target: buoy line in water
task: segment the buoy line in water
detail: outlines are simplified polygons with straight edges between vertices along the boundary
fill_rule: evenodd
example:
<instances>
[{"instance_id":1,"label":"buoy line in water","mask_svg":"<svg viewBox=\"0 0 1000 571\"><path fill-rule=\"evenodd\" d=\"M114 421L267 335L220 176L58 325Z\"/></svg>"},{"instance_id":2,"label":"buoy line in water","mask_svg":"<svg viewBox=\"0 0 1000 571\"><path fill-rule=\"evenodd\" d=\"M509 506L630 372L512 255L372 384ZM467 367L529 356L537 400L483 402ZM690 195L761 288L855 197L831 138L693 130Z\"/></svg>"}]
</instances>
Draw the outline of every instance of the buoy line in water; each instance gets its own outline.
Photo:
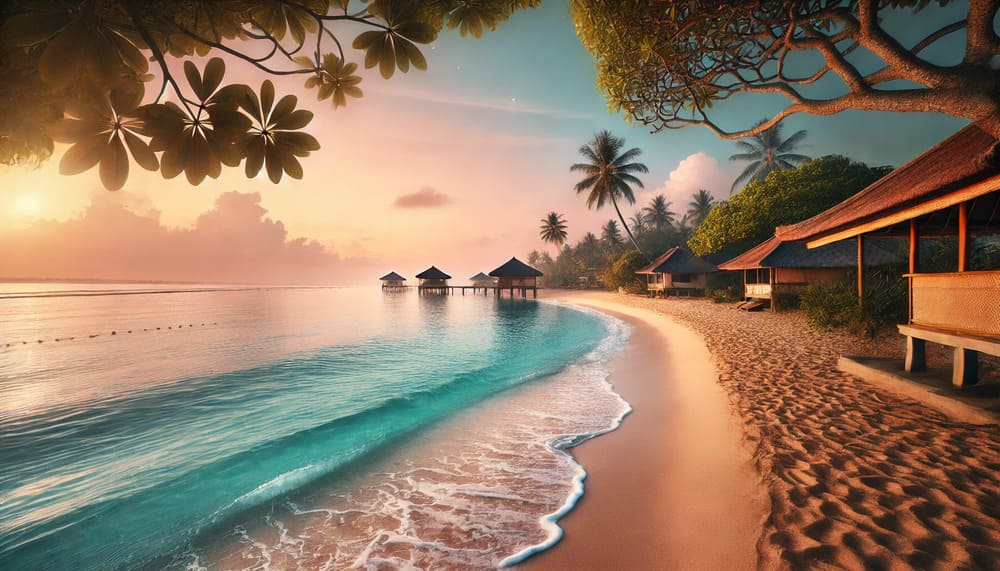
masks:
<instances>
[{"instance_id":1,"label":"buoy line in water","mask_svg":"<svg viewBox=\"0 0 1000 571\"><path fill-rule=\"evenodd\" d=\"M73 341L79 339L93 339L105 335L118 337L147 332L164 331L181 330L185 328L194 328L195 324L180 324L176 326L156 327L141 328L141 331L137 328L119 331L120 330L111 330L108 334L101 333L97 333L86 335L62 337L57 337L53 338L48 342L62 342ZM46 339L39 339L30 341L24 340L9 342L0 342L0 347L5 349L32 344L42 344L46 342ZM218 326L217 322L200 323L199 327L214 326Z\"/></svg>"}]
</instances>

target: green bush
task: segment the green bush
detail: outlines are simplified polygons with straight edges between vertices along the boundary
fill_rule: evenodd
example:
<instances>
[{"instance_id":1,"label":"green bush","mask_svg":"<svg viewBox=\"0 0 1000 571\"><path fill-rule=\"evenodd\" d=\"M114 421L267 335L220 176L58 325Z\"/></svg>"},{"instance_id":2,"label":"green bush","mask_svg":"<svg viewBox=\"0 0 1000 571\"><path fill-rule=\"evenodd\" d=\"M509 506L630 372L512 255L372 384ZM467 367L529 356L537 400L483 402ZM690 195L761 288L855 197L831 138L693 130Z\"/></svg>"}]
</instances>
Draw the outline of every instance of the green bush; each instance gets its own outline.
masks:
<instances>
[{"instance_id":1,"label":"green bush","mask_svg":"<svg viewBox=\"0 0 1000 571\"><path fill-rule=\"evenodd\" d=\"M863 306L859 304L856 288L856 281L850 280L828 284L812 284L805 289L800 298L801 309L805 311L808 321L815 326L826 329L835 328L845 328L858 335L873 336L879 329L905 321L907 309L906 281L899 277L898 273L890 270L875 270L866 274L866 280Z\"/></svg>"},{"instance_id":2,"label":"green bush","mask_svg":"<svg viewBox=\"0 0 1000 571\"><path fill-rule=\"evenodd\" d=\"M620 288L629 293L642 293L646 291L646 283L644 278L635 274L636 270L640 269L645 266L648 262L642 253L634 249L621 254L604 273L604 282L609 289L614 290Z\"/></svg>"},{"instance_id":3,"label":"green bush","mask_svg":"<svg viewBox=\"0 0 1000 571\"><path fill-rule=\"evenodd\" d=\"M726 303L738 301L742 299L742 294L741 289L734 286L730 286L723 288L713 288L709 287L704 290L704 295L715 303Z\"/></svg>"},{"instance_id":4,"label":"green bush","mask_svg":"<svg viewBox=\"0 0 1000 571\"><path fill-rule=\"evenodd\" d=\"M798 309L800 306L800 297L798 294L790 293L776 293L773 297L773 301L776 310L785 310Z\"/></svg>"}]
</instances>

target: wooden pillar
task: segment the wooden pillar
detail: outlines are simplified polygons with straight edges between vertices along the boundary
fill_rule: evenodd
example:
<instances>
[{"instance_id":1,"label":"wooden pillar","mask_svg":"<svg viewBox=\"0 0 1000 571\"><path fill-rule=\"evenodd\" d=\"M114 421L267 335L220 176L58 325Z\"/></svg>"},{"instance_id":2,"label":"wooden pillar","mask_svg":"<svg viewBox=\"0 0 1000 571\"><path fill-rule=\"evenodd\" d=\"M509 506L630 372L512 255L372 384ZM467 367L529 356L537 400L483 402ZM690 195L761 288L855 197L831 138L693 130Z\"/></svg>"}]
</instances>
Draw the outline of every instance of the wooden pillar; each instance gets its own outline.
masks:
<instances>
[{"instance_id":1,"label":"wooden pillar","mask_svg":"<svg viewBox=\"0 0 1000 571\"><path fill-rule=\"evenodd\" d=\"M926 344L925 340L910 336L906 336L906 352L904 364L905 371L910 372L918 372L926 370L926 354L925 350Z\"/></svg>"},{"instance_id":2,"label":"wooden pillar","mask_svg":"<svg viewBox=\"0 0 1000 571\"><path fill-rule=\"evenodd\" d=\"M967 271L969 248L968 215L968 202L959 203L958 245L958 272L963 272Z\"/></svg>"},{"instance_id":3,"label":"wooden pillar","mask_svg":"<svg viewBox=\"0 0 1000 571\"><path fill-rule=\"evenodd\" d=\"M919 272L920 268L919 250L920 248L920 238L916 218L910 219L909 236L909 274L915 274ZM911 276L908 280L908 323L912 323L913 317L913 278ZM909 353L909 344L908 346L908 355Z\"/></svg>"},{"instance_id":4,"label":"wooden pillar","mask_svg":"<svg viewBox=\"0 0 1000 571\"><path fill-rule=\"evenodd\" d=\"M863 305L864 273L864 243L863 234L858 234L857 239L857 291L859 300L858 301L859 305Z\"/></svg>"},{"instance_id":5,"label":"wooden pillar","mask_svg":"<svg viewBox=\"0 0 1000 571\"><path fill-rule=\"evenodd\" d=\"M747 272L750 270L744 269L742 273L743 281L743 297L744 301L748 300L749 299L747 295Z\"/></svg>"},{"instance_id":6,"label":"wooden pillar","mask_svg":"<svg viewBox=\"0 0 1000 571\"><path fill-rule=\"evenodd\" d=\"M775 284L774 268L769 267L768 270L769 281L770 295L770 311L775 313L776 309L776 299L774 283Z\"/></svg>"},{"instance_id":7,"label":"wooden pillar","mask_svg":"<svg viewBox=\"0 0 1000 571\"><path fill-rule=\"evenodd\" d=\"M960 347L954 348L953 377L952 382L955 387L961 387L977 383L978 379L978 353L972 350Z\"/></svg>"}]
</instances>

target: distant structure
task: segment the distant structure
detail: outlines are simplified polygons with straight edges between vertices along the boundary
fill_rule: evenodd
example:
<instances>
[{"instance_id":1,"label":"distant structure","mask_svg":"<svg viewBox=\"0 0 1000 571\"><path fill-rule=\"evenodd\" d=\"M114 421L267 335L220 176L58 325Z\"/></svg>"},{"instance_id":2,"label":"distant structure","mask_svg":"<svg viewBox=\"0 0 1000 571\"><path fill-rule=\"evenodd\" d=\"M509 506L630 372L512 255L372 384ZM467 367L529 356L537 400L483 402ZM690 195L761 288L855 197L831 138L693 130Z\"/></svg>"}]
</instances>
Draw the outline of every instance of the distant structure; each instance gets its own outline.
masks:
<instances>
[{"instance_id":1,"label":"distant structure","mask_svg":"<svg viewBox=\"0 0 1000 571\"><path fill-rule=\"evenodd\" d=\"M952 382L957 388L978 382L978 353L1000 356L1000 153L999 140L973 123L853 196L805 221L776 229L776 236L784 240L802 240L811 249L847 239L856 240L858 270L864 266L864 241L887 235L909 238L909 270L905 277L909 290L909 312L907 323L898 325L899 332L906 337L905 372L914 372L926 369L925 346L927 341L953 347ZM955 256L949 268L925 268L920 246L922 240L935 241ZM858 271L858 298L863 301L867 289L864 272Z\"/></svg>"},{"instance_id":2,"label":"distant structure","mask_svg":"<svg viewBox=\"0 0 1000 571\"><path fill-rule=\"evenodd\" d=\"M775 236L737 256L718 265L718 269L726 271L742 271L744 300L768 300L771 311L776 311L778 297L784 295L799 295L809 284L830 283L845 279L857 265L857 245L851 240L837 242L809 250L804 242L786 242ZM879 266L902 262L901 258L882 248L874 246L864 255L865 266Z\"/></svg>"},{"instance_id":3,"label":"distant structure","mask_svg":"<svg viewBox=\"0 0 1000 571\"><path fill-rule=\"evenodd\" d=\"M638 275L644 275L647 280L647 289L651 297L666 297L672 293L689 292L706 288L707 274L717 271L717 267L705 260L679 247L674 247L657 258L647 266L635 272Z\"/></svg>"},{"instance_id":4,"label":"distant structure","mask_svg":"<svg viewBox=\"0 0 1000 571\"><path fill-rule=\"evenodd\" d=\"M469 279L474 295L478 289L483 289L485 293L489 288L493 288L497 280L481 272L469 278Z\"/></svg>"},{"instance_id":5,"label":"distant structure","mask_svg":"<svg viewBox=\"0 0 1000 571\"><path fill-rule=\"evenodd\" d=\"M434 266L431 267L416 275L419 281L418 286L418 291L422 293L449 293L448 281L452 277Z\"/></svg>"},{"instance_id":6,"label":"distant structure","mask_svg":"<svg viewBox=\"0 0 1000 571\"><path fill-rule=\"evenodd\" d=\"M504 289L508 289L512 298L516 290L520 292L522 298L527 297L527 292L531 291L534 298L537 298L537 278L543 276L542 272L520 261L516 257L512 257L509 261L490 272L488 276L498 278L495 287L499 296Z\"/></svg>"},{"instance_id":7,"label":"distant structure","mask_svg":"<svg viewBox=\"0 0 1000 571\"><path fill-rule=\"evenodd\" d=\"M406 287L405 283L406 279L400 275L393 271L381 277L382 287L383 290L392 290L405 289Z\"/></svg>"}]
</instances>

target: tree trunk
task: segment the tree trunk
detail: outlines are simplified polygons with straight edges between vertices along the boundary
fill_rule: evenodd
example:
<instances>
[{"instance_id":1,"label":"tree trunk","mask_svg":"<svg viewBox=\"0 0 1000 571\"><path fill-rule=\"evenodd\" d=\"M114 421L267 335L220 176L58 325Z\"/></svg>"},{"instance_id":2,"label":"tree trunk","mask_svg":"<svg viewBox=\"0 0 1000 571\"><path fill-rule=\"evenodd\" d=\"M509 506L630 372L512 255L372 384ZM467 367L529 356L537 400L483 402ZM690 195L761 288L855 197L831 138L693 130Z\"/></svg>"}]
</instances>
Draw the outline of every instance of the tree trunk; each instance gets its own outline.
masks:
<instances>
[{"instance_id":1,"label":"tree trunk","mask_svg":"<svg viewBox=\"0 0 1000 571\"><path fill-rule=\"evenodd\" d=\"M645 256L645 253L641 249L637 243L622 214L618 206L613 193L611 193L611 200L614 207L624 228L630 239L633 245L639 252Z\"/></svg>"}]
</instances>

